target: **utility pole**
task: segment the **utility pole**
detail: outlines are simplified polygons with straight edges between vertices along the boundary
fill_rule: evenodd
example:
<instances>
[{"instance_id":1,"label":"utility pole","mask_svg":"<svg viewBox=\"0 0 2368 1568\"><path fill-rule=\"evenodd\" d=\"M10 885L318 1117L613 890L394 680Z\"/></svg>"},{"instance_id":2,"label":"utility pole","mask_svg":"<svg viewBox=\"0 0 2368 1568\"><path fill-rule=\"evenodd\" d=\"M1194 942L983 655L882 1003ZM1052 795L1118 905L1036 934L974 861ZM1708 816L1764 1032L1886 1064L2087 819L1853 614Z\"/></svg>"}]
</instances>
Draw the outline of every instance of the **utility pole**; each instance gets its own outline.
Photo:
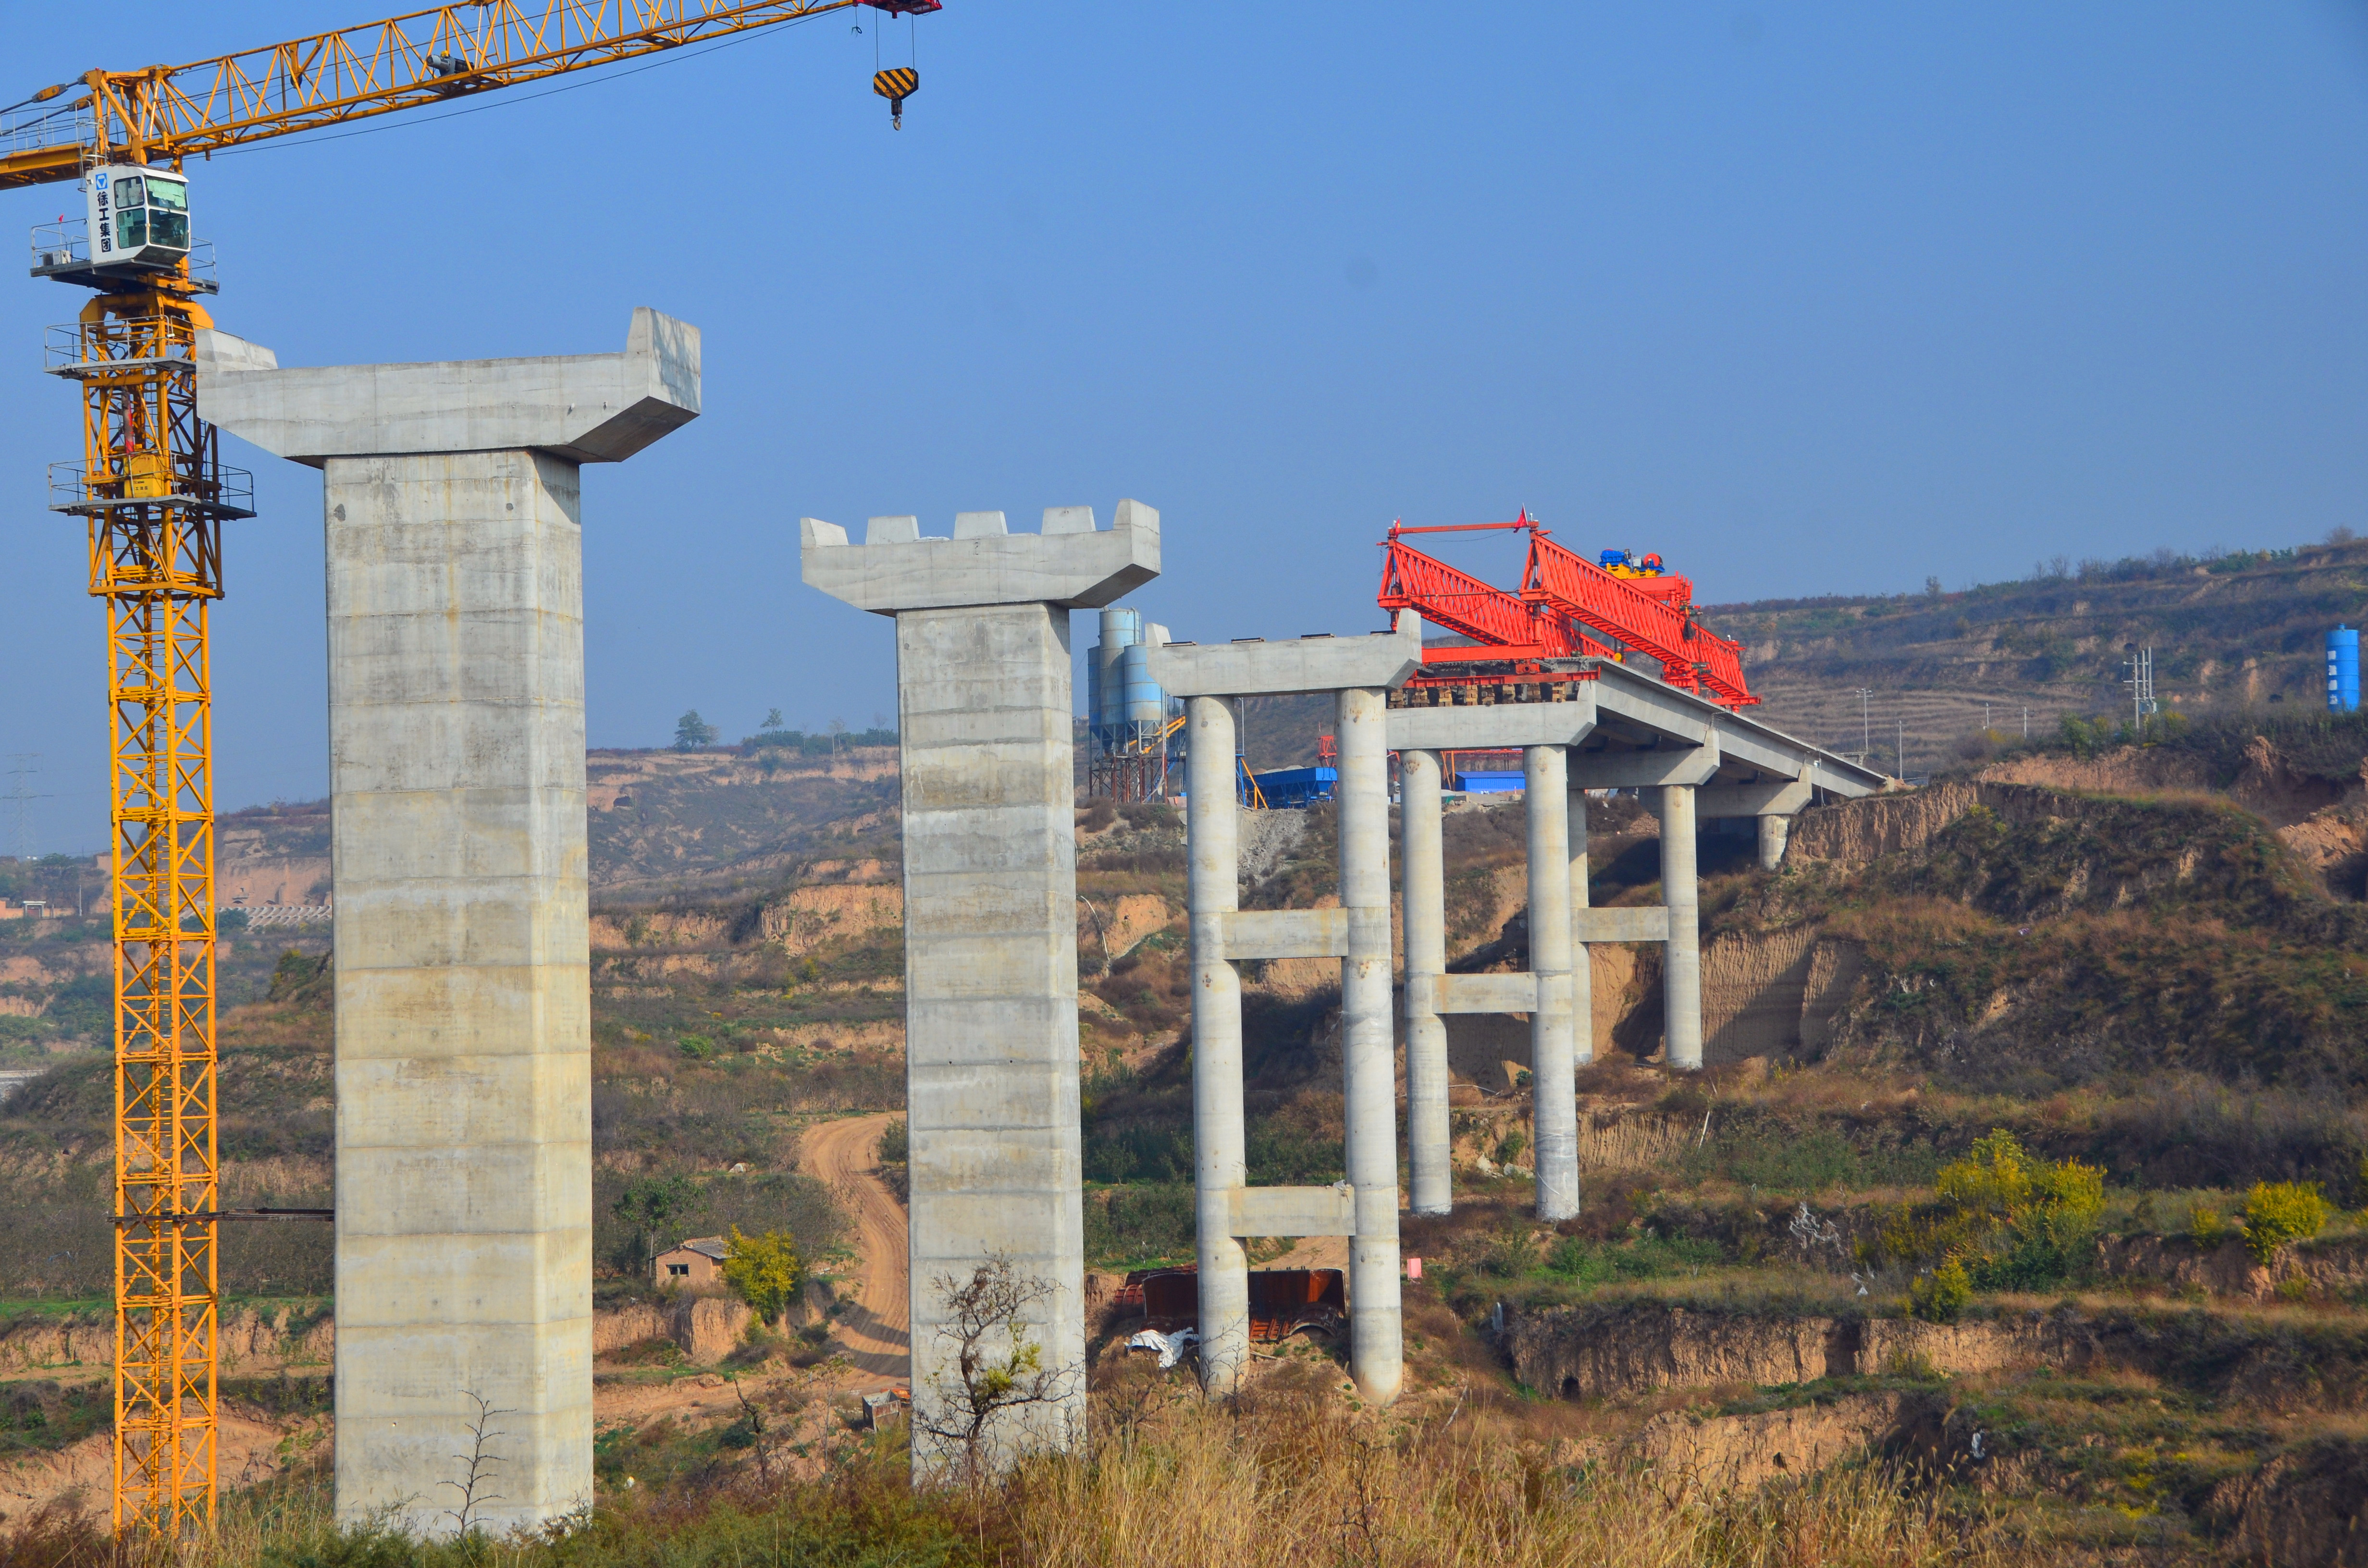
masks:
<instances>
[{"instance_id":1,"label":"utility pole","mask_svg":"<svg viewBox=\"0 0 2368 1568\"><path fill-rule=\"evenodd\" d=\"M9 754L13 765L8 771L13 782L9 792L0 798L9 808L8 853L20 860L27 859L26 806L30 801L51 797L28 790L26 780L40 771L31 765L40 754Z\"/></svg>"},{"instance_id":2,"label":"utility pole","mask_svg":"<svg viewBox=\"0 0 2368 1568\"><path fill-rule=\"evenodd\" d=\"M1871 720L1869 705L1872 693L1871 688L1854 688L1854 693L1861 699L1862 741L1860 761L1862 766L1871 755Z\"/></svg>"},{"instance_id":3,"label":"utility pole","mask_svg":"<svg viewBox=\"0 0 2368 1568\"><path fill-rule=\"evenodd\" d=\"M2030 722L2031 710L2027 705L2022 707L2022 733L2023 738L2028 739L2030 735Z\"/></svg>"},{"instance_id":4,"label":"utility pole","mask_svg":"<svg viewBox=\"0 0 2368 1568\"><path fill-rule=\"evenodd\" d=\"M1896 754L1897 760L1897 777L1904 781L1907 777L1904 746L1904 719L1896 721L1897 727L1896 744Z\"/></svg>"}]
</instances>

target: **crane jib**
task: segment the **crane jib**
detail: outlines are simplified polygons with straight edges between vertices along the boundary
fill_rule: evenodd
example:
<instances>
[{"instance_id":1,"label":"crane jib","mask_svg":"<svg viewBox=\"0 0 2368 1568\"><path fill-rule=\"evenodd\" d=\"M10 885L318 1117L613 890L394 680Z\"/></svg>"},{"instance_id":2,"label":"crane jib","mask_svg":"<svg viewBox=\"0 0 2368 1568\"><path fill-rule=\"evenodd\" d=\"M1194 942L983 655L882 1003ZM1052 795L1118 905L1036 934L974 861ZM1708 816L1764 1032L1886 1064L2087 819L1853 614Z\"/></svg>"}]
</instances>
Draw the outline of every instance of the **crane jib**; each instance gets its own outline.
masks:
<instances>
[{"instance_id":1,"label":"crane jib","mask_svg":"<svg viewBox=\"0 0 2368 1568\"><path fill-rule=\"evenodd\" d=\"M387 19L184 64L119 73L94 70L80 80L84 94L69 102L32 104L14 117L0 117L0 189L79 179L91 163L113 160L156 164L447 100L456 94L511 85L861 6L905 17L940 10L943 0L687 0L663 7L615 5L612 0L491 0L485 5L447 5ZM662 22L642 25L658 8L669 14Z\"/></svg>"}]
</instances>

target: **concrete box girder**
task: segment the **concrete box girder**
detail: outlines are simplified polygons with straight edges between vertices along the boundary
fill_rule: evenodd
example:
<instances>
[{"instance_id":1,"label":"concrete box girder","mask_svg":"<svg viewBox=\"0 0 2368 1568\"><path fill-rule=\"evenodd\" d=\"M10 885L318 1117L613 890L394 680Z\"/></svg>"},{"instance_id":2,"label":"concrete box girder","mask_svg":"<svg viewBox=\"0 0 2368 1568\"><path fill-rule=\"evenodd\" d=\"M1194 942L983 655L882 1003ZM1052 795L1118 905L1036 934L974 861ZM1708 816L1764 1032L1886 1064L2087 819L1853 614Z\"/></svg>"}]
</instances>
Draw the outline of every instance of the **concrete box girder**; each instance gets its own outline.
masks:
<instances>
[{"instance_id":1,"label":"concrete box girder","mask_svg":"<svg viewBox=\"0 0 2368 1568\"><path fill-rule=\"evenodd\" d=\"M1723 760L1718 739L1713 735L1704 744L1689 748L1675 747L1645 751L1572 751L1566 767L1570 787L1586 789L1649 788L1671 785L1700 785L1714 777Z\"/></svg>"},{"instance_id":2,"label":"concrete box girder","mask_svg":"<svg viewBox=\"0 0 2368 1568\"><path fill-rule=\"evenodd\" d=\"M1717 783L1697 790L1697 814L1704 819L1795 814L1810 803L1815 790L1806 779L1774 778L1741 783Z\"/></svg>"}]
</instances>

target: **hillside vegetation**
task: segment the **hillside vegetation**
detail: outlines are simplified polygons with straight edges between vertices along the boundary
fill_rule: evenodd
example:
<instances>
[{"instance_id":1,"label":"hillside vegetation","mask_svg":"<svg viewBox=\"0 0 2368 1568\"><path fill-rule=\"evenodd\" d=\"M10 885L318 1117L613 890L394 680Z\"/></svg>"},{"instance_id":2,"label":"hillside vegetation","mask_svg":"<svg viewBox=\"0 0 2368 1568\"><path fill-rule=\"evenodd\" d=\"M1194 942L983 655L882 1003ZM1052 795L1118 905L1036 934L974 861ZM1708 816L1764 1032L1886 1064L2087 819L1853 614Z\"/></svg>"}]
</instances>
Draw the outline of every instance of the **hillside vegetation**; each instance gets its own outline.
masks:
<instances>
[{"instance_id":1,"label":"hillside vegetation","mask_svg":"<svg viewBox=\"0 0 2368 1568\"><path fill-rule=\"evenodd\" d=\"M2027 706L2035 730L2053 733L2062 715L2088 718L2128 711L2123 645L2154 648L2158 699L2192 715L2277 704L2321 705L2323 636L2328 629L2368 619L2368 541L2341 541L2264 551L2207 551L2198 558L2162 550L2146 558L2038 562L2025 578L1912 594L1737 602L1703 607L1707 623L1745 643L1748 678L1765 702L1757 716L1816 742L1855 753L1870 732L1876 764L1894 765L1898 725L1906 726L1908 773L1932 771L1956 739L1984 730L2021 735ZM1858 688L1872 688L1862 724Z\"/></svg>"}]
</instances>

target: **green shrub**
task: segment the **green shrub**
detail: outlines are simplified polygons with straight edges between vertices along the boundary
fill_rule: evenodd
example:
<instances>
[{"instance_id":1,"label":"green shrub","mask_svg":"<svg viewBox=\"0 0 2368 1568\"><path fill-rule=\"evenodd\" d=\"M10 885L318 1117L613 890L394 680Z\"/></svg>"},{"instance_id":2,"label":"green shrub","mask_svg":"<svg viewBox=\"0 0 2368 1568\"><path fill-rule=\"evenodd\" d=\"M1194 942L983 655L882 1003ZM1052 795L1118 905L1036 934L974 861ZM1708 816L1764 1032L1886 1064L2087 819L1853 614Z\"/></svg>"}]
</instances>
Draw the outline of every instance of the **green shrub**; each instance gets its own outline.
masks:
<instances>
[{"instance_id":1,"label":"green shrub","mask_svg":"<svg viewBox=\"0 0 2368 1568\"><path fill-rule=\"evenodd\" d=\"M2053 1162L2032 1157L2010 1131L1998 1128L1975 1142L1965 1158L1944 1165L1938 1175L1936 1201L1901 1209L1886 1223L1882 1236L1886 1252L1915 1264L1951 1265L1968 1286L1992 1290L2034 1290L2057 1284L2076 1268L2084 1243L2103 1207L2103 1171L2078 1161Z\"/></svg>"},{"instance_id":2,"label":"green shrub","mask_svg":"<svg viewBox=\"0 0 2368 1568\"><path fill-rule=\"evenodd\" d=\"M722 1270L728 1284L767 1324L776 1322L797 1299L803 1281L804 1267L792 1236L782 1231L768 1231L757 1237L747 1237L734 1225Z\"/></svg>"},{"instance_id":3,"label":"green shrub","mask_svg":"<svg viewBox=\"0 0 2368 1568\"><path fill-rule=\"evenodd\" d=\"M2199 1249L2210 1250L2217 1247L2227 1236L2231 1227L2215 1207L2200 1200L2191 1206L2188 1218L2188 1236Z\"/></svg>"},{"instance_id":4,"label":"green shrub","mask_svg":"<svg viewBox=\"0 0 2368 1568\"><path fill-rule=\"evenodd\" d=\"M890 1123L883 1131L877 1146L877 1159L883 1164L904 1164L909 1159L908 1123L901 1119Z\"/></svg>"},{"instance_id":5,"label":"green shrub","mask_svg":"<svg viewBox=\"0 0 2368 1568\"><path fill-rule=\"evenodd\" d=\"M2329 1208L2316 1183L2258 1183L2248 1191L2242 1212L2242 1227L2247 1245L2258 1261L2268 1265L2283 1245L2318 1234L2328 1217Z\"/></svg>"},{"instance_id":6,"label":"green shrub","mask_svg":"<svg viewBox=\"0 0 2368 1568\"><path fill-rule=\"evenodd\" d=\"M1624 1243L1597 1243L1580 1237L1564 1237L1555 1244L1544 1266L1549 1272L1580 1284L1592 1285L1656 1278L1717 1266L1726 1261L1723 1249L1713 1241L1692 1237L1665 1238L1646 1237Z\"/></svg>"},{"instance_id":7,"label":"green shrub","mask_svg":"<svg viewBox=\"0 0 2368 1568\"><path fill-rule=\"evenodd\" d=\"M1954 1323L1973 1296L1974 1283L1963 1264L1953 1257L1943 1260L1939 1266L1911 1281L1908 1293L1908 1310L1911 1315L1933 1323Z\"/></svg>"}]
</instances>

